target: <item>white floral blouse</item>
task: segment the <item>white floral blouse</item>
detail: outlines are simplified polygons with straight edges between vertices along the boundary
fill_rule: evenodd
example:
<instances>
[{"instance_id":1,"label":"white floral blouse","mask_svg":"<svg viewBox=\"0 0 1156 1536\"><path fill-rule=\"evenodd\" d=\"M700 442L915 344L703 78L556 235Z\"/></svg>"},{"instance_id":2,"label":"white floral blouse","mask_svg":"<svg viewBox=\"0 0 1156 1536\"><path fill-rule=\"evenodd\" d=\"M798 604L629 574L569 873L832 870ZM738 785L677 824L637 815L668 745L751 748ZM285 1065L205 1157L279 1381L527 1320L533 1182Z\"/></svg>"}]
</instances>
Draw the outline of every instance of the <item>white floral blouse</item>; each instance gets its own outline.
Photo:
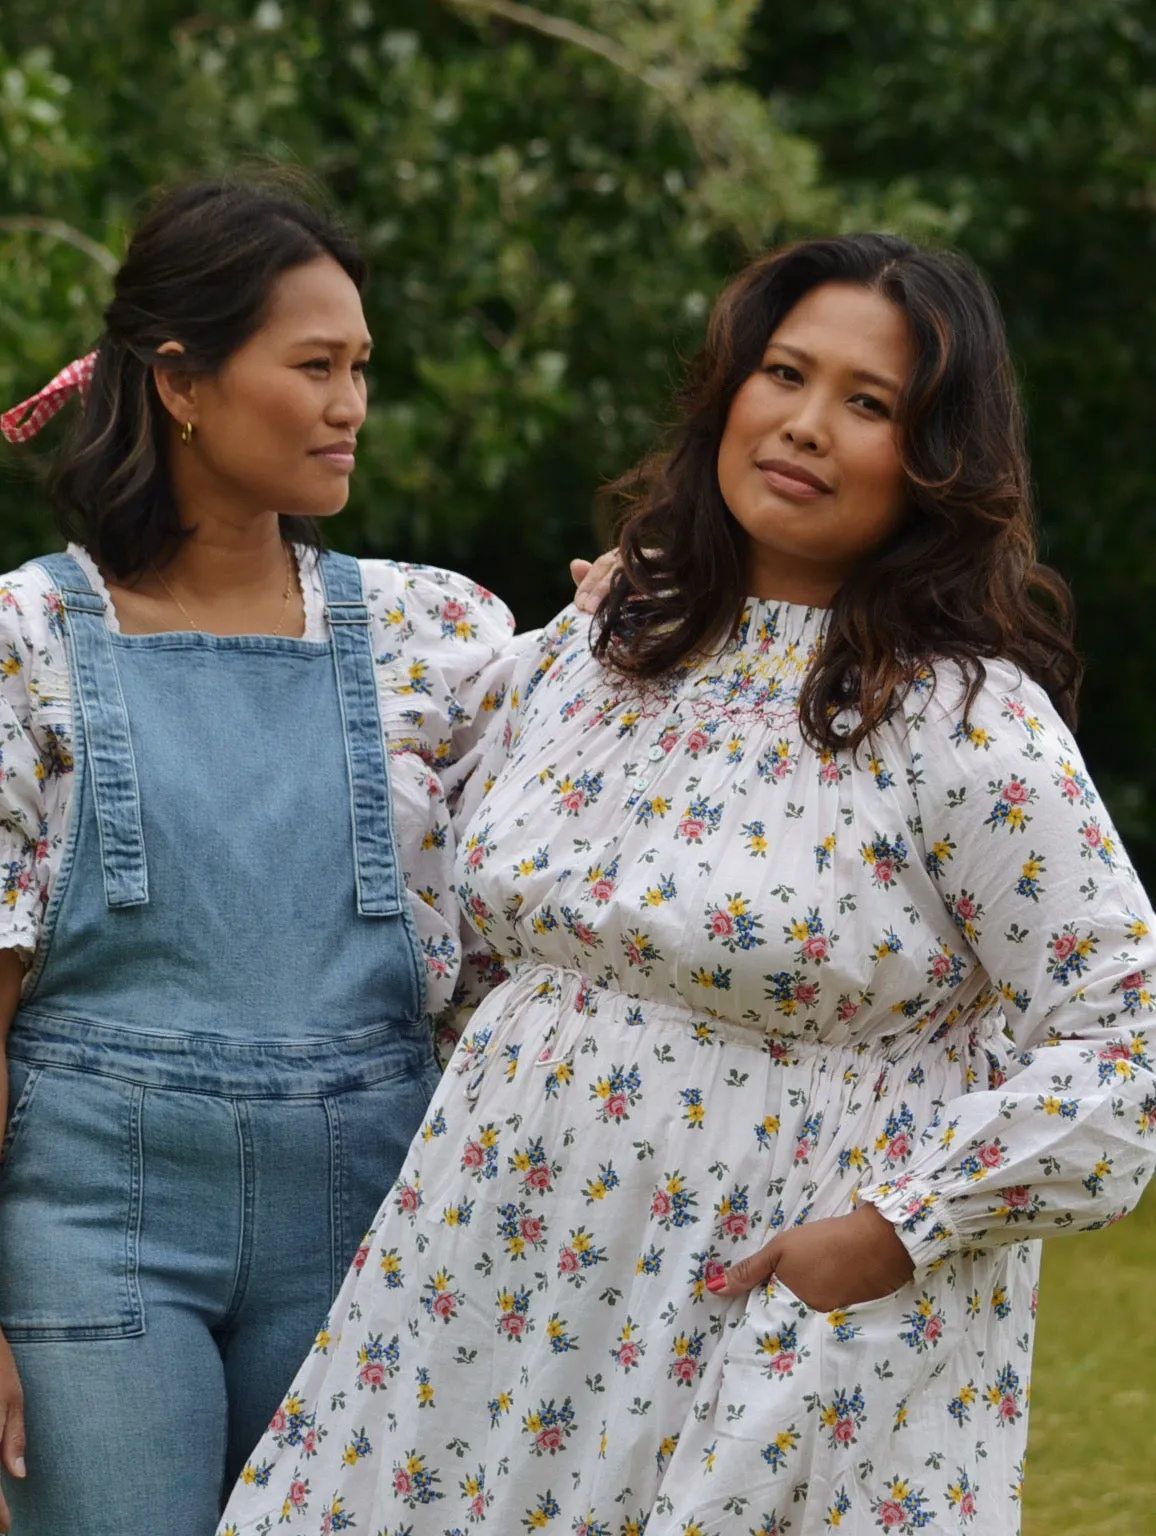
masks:
<instances>
[{"instance_id":1,"label":"white floral blouse","mask_svg":"<svg viewBox=\"0 0 1156 1536\"><path fill-rule=\"evenodd\" d=\"M1018 1531L1040 1236L1104 1226L1137 1201L1156 1154L1153 914L1064 728L1041 690L998 661L968 713L952 667L927 675L867 751L815 751L798 728L798 691L823 636L822 612L753 600L734 643L664 683L640 690L596 664L581 621L565 615L521 663L461 804L457 889L471 922L510 971L478 1007L330 1316L227 1506L222 1536L548 1531L548 1536L900 1536L916 1531L1011 1536ZM731 1301L711 1294L710 1278L786 1226L845 1213L867 1199L895 1223L917 1267L895 1295L819 1315L778 1281Z\"/></svg>"},{"instance_id":2,"label":"white floral blouse","mask_svg":"<svg viewBox=\"0 0 1156 1536\"><path fill-rule=\"evenodd\" d=\"M453 893L453 841L445 797L468 764L482 730L502 701L503 656L512 655L512 616L492 593L453 572L380 560L361 561L366 600L371 612L383 727L388 746L398 850L427 969L429 1006L436 1012L448 1003L459 965L458 921ZM54 588L41 566L31 563L0 577L0 948L35 951L46 904L61 861L72 794L72 713L67 659ZM328 635L320 575L308 551L297 551L306 617L304 639L323 640ZM109 596L98 570L83 548L69 546L98 594ZM107 622L118 628L110 601Z\"/></svg>"}]
</instances>

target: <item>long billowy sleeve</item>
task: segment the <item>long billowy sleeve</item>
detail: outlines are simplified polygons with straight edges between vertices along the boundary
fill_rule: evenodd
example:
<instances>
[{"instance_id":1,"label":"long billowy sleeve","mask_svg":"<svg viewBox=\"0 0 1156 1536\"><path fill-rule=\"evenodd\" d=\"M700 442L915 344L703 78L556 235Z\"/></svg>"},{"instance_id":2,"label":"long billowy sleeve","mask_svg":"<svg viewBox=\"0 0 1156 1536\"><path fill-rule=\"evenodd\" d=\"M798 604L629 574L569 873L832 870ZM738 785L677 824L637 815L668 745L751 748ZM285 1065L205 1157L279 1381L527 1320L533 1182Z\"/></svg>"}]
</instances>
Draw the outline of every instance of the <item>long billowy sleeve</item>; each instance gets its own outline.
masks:
<instances>
[{"instance_id":1,"label":"long billowy sleeve","mask_svg":"<svg viewBox=\"0 0 1156 1536\"><path fill-rule=\"evenodd\" d=\"M897 1226L917 1264L930 1263L947 1250L1102 1227L1134 1206L1156 1163L1156 938L1151 907L1074 745L1045 695L1004 663L991 663L986 684L966 713L955 676L942 676L930 704L909 721L912 771L923 843L940 895L998 993L1016 1050L1006 1081L944 1103L902 1177L861 1191Z\"/></svg>"}]
</instances>

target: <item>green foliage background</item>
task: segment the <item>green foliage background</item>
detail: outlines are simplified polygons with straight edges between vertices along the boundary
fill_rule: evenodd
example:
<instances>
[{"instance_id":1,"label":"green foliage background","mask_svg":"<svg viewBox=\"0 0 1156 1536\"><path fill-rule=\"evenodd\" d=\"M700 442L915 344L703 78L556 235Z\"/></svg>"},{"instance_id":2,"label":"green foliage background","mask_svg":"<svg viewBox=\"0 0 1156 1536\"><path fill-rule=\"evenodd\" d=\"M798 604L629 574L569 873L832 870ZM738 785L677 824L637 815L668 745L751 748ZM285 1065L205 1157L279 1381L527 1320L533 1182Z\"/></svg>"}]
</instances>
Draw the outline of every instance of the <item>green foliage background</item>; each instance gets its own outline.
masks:
<instances>
[{"instance_id":1,"label":"green foliage background","mask_svg":"<svg viewBox=\"0 0 1156 1536\"><path fill-rule=\"evenodd\" d=\"M222 0L203 12L166 0L4 0L0 15L0 400L18 400L91 343L127 229L149 185L257 157L303 164L323 178L365 244L375 268L367 306L378 348L355 497L335 536L344 547L456 565L495 586L528 625L566 597L565 556L601 546L593 495L654 438L682 358L696 346L712 298L751 249L798 233L879 226L963 247L981 263L1001 294L1029 398L1038 486L1049 555L1075 585L1089 670L1083 743L1125 835L1150 877L1156 876L1156 661L1149 629L1156 587L1156 468L1150 430L1156 395L1156 309L1151 300L1156 200L1156 17L1151 0L812 0L807 6L752 0L347 0ZM51 539L43 497L22 453L0 452L0 567L18 562Z\"/></svg>"}]
</instances>

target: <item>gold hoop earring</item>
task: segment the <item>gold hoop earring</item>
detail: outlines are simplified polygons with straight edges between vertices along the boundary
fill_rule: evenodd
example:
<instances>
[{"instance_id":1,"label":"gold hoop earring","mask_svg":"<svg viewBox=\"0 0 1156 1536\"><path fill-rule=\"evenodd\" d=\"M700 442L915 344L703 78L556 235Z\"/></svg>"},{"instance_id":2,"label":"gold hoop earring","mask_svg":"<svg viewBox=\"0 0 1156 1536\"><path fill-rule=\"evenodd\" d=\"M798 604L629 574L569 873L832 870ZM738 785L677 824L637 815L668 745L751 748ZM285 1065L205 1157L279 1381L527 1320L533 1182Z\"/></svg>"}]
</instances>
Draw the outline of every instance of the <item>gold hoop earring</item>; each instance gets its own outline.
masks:
<instances>
[{"instance_id":1,"label":"gold hoop earring","mask_svg":"<svg viewBox=\"0 0 1156 1536\"><path fill-rule=\"evenodd\" d=\"M195 429L192 421L186 421L182 427L180 433L180 439L182 444L187 447L191 444L194 434Z\"/></svg>"}]
</instances>

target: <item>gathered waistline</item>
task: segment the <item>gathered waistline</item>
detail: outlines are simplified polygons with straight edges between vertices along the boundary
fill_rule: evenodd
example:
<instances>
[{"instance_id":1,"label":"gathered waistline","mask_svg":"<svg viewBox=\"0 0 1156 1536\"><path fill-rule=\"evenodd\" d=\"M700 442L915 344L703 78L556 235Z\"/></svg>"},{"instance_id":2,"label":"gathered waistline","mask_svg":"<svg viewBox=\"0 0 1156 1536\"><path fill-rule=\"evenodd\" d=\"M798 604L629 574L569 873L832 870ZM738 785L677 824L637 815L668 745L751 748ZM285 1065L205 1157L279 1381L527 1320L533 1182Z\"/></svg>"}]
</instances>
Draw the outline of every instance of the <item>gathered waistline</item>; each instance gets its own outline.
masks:
<instances>
[{"instance_id":1,"label":"gathered waistline","mask_svg":"<svg viewBox=\"0 0 1156 1536\"><path fill-rule=\"evenodd\" d=\"M28 1008L17 1011L7 1043L7 1056L32 1066L57 1067L120 1078L139 1085L244 1098L314 1097L374 1084L404 1073L413 1074L434 1066L431 1029L429 1019L384 1021L365 1029L336 1036L244 1041L209 1034L180 1034L107 1024Z\"/></svg>"},{"instance_id":2,"label":"gathered waistline","mask_svg":"<svg viewBox=\"0 0 1156 1536\"><path fill-rule=\"evenodd\" d=\"M780 1030L768 1022L725 1018L681 1000L665 1002L598 982L575 969L527 959L508 966L508 978L475 1013L477 1021L490 1013L490 999L506 1013L533 999L553 995L558 1005L573 1016L554 1036L548 1054L539 1059L545 1064L571 1049L581 1032L581 1019L595 1019L604 1001L623 1022L708 1031L713 1037L801 1064L832 1057L893 1067L907 1062L925 1041L925 1036L914 1029L890 1035L857 1036L843 1029L835 1037ZM1001 1014L964 1010L953 1026L953 1034L976 1051L991 1047L1000 1058L1012 1054ZM638 1009L638 1021L629 1018L631 1009Z\"/></svg>"}]
</instances>

